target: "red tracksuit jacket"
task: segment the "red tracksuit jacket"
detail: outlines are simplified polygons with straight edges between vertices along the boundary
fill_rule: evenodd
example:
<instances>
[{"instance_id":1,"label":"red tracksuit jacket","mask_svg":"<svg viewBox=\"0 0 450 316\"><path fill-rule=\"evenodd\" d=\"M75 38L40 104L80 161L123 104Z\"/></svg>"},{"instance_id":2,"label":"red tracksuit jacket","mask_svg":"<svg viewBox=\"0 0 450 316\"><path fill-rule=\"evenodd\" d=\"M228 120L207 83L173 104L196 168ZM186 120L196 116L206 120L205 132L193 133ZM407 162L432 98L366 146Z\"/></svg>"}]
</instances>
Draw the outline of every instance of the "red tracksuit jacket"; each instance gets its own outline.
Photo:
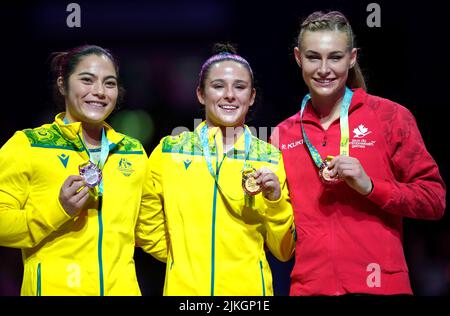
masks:
<instances>
[{"instance_id":1,"label":"red tracksuit jacket","mask_svg":"<svg viewBox=\"0 0 450 316\"><path fill-rule=\"evenodd\" d=\"M349 155L358 159L373 182L373 191L367 196L362 196L342 182L331 187L320 183L317 169L302 138L299 113L280 123L271 141L281 149L285 165L289 189L294 208L297 237L295 265L291 274L291 295L340 295L348 293L389 294L412 294L402 244L402 218L437 219L442 217L445 207L445 186L435 162L426 149L414 118L406 108L389 100L370 95L361 89L355 89L349 111L350 144ZM304 112L303 121L308 138L317 149L323 159L328 155L339 156L340 129L338 118L324 131L309 103Z\"/></svg>"}]
</instances>

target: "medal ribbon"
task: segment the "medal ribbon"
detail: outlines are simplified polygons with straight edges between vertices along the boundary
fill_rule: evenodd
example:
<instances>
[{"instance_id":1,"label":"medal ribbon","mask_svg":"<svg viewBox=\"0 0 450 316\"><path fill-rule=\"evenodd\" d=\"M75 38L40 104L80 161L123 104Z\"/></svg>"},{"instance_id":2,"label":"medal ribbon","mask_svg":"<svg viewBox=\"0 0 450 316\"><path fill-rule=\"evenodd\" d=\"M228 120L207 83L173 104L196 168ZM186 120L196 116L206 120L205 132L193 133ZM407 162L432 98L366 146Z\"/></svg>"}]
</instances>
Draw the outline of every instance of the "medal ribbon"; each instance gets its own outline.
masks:
<instances>
[{"instance_id":1,"label":"medal ribbon","mask_svg":"<svg viewBox=\"0 0 450 316\"><path fill-rule=\"evenodd\" d=\"M210 147L209 149L208 131L208 127L206 123L201 129L200 134L200 138L201 144L205 158L206 163L208 167L209 172L213 178L217 186L222 193L223 194L232 200L240 200L238 199L234 199L227 195L224 190L220 187L216 173L212 165ZM244 137L245 141L244 160L242 172L247 166L247 160L249 156L251 143L251 133L248 127L244 125ZM215 143L216 151L216 170L219 168L218 161L219 160L217 146ZM248 199L254 197L249 197L246 193L245 196L246 204L249 203Z\"/></svg>"},{"instance_id":2,"label":"medal ribbon","mask_svg":"<svg viewBox=\"0 0 450 316\"><path fill-rule=\"evenodd\" d=\"M340 113L340 130L341 134L340 145L340 155L345 155L346 157L349 153L349 135L348 112L353 94L353 92L347 87L346 87L344 96L341 104ZM306 144L313 160L317 167L320 168L325 164L316 148L312 145L307 136L303 123L303 113L306 106L311 97L308 93L303 99L301 106L300 115L300 119L302 132L305 144Z\"/></svg>"},{"instance_id":3,"label":"medal ribbon","mask_svg":"<svg viewBox=\"0 0 450 316\"><path fill-rule=\"evenodd\" d=\"M109 154L109 142L106 136L106 133L104 128L102 128L101 147L100 154L100 158L96 165L102 171L106 161ZM98 189L98 196L103 195L103 178L102 176ZM91 160L91 155L89 151L84 144L83 140L82 143L87 154L91 162L95 164L95 162ZM65 124L70 124L66 117L63 120Z\"/></svg>"},{"instance_id":4,"label":"medal ribbon","mask_svg":"<svg viewBox=\"0 0 450 316\"><path fill-rule=\"evenodd\" d=\"M106 161L109 154L109 142L106 136L105 128L102 128L101 150L100 158L97 164L97 165L101 171L102 169L102 172ZM103 175L102 177L99 186L99 195L103 195Z\"/></svg>"},{"instance_id":5,"label":"medal ribbon","mask_svg":"<svg viewBox=\"0 0 450 316\"><path fill-rule=\"evenodd\" d=\"M209 172L218 185L217 177L211 162L211 154L209 146L208 133L208 127L206 123L202 128L200 134L200 138L205 158L208 168ZM245 141L244 160L243 171L247 165L247 160L250 152L251 140L251 133L247 126L244 126L244 137ZM216 161L218 161L218 151L216 145Z\"/></svg>"}]
</instances>

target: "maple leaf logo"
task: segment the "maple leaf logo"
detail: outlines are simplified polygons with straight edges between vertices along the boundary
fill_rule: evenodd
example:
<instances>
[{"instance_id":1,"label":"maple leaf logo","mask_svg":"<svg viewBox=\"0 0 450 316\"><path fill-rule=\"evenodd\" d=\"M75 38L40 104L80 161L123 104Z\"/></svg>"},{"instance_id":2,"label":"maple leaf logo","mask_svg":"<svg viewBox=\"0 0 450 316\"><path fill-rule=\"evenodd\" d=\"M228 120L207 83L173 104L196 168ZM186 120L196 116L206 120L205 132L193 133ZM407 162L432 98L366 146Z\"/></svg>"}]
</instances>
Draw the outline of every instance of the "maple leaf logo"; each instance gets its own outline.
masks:
<instances>
[{"instance_id":1,"label":"maple leaf logo","mask_svg":"<svg viewBox=\"0 0 450 316\"><path fill-rule=\"evenodd\" d=\"M354 136L356 138L360 138L364 137L372 132L367 130L369 129L367 128L362 124L361 123L358 127L353 130Z\"/></svg>"}]
</instances>

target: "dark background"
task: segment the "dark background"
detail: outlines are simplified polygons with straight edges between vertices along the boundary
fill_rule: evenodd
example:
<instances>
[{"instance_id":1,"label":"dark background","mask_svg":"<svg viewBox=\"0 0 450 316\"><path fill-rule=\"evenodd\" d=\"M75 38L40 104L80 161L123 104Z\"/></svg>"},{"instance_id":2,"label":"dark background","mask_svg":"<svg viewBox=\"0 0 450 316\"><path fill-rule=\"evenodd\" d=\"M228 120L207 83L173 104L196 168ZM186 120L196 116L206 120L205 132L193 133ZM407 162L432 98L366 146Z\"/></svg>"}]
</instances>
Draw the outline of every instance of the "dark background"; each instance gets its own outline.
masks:
<instances>
[{"instance_id":1,"label":"dark background","mask_svg":"<svg viewBox=\"0 0 450 316\"><path fill-rule=\"evenodd\" d=\"M81 7L81 28L69 28L66 24L68 1L34 1L0 5L1 86L0 145L13 135L14 131L50 122L58 111L51 101L48 56L55 51L62 51L83 44L96 44L110 49L119 58L123 83L128 93L120 110L111 117L111 121L118 130L140 138L149 153L161 138L180 126L194 129L194 118L202 117L195 94L198 73L204 60L210 56L213 43L219 41L236 43L240 54L247 58L252 66L257 82L259 98L250 126L270 128L297 111L306 90L292 52L301 19L316 10L338 9L350 19L360 50L359 61L367 80L369 93L387 98L406 106L414 114L427 147L437 162L444 180L449 183L449 161L447 122L449 82L449 5L445 2L431 0L413 4L408 1L376 1L381 7L381 28L367 27L367 6L371 1L211 1L126 1L76 1ZM405 250L414 292L418 295L450 295L450 241L449 214L439 221L405 220L404 238ZM22 264L19 250L0 247L0 295L19 295L22 275ZM144 295L161 295L165 266L137 249L136 260L139 281ZM289 271L293 263L282 264L272 259L276 295L288 295ZM133 131L131 125L139 127Z\"/></svg>"}]
</instances>

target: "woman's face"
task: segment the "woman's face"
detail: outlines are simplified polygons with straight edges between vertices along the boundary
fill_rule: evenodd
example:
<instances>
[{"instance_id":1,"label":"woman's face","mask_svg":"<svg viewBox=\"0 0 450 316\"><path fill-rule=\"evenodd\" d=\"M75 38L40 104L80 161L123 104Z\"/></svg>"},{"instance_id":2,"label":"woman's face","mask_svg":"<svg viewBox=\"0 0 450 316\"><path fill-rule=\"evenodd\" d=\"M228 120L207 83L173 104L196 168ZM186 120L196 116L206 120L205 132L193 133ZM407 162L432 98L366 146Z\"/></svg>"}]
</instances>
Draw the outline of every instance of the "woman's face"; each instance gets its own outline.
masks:
<instances>
[{"instance_id":1,"label":"woman's face","mask_svg":"<svg viewBox=\"0 0 450 316\"><path fill-rule=\"evenodd\" d=\"M350 67L353 67L356 61L356 49L348 50L348 41L347 36L344 32L336 31L306 31L303 35L301 48L296 47L294 50L296 60L302 70L303 78L312 96L319 97L335 97L344 91Z\"/></svg>"},{"instance_id":2,"label":"woman's face","mask_svg":"<svg viewBox=\"0 0 450 316\"><path fill-rule=\"evenodd\" d=\"M208 126L215 126L224 127L241 126L244 124L246 115L250 106L254 103L256 91L252 87L252 83L249 71L245 66L238 62L227 60L212 64L205 79L204 90L197 89L197 95L200 103L205 106L206 120Z\"/></svg>"},{"instance_id":3,"label":"woman's face","mask_svg":"<svg viewBox=\"0 0 450 316\"><path fill-rule=\"evenodd\" d=\"M110 59L103 55L99 55L92 54L82 58L69 77L66 90L62 78L58 78L58 85L65 98L66 110L66 116L70 122L78 121L93 124L102 124L104 120L108 117L115 107L118 95L118 90L117 75L113 64Z\"/></svg>"}]
</instances>

